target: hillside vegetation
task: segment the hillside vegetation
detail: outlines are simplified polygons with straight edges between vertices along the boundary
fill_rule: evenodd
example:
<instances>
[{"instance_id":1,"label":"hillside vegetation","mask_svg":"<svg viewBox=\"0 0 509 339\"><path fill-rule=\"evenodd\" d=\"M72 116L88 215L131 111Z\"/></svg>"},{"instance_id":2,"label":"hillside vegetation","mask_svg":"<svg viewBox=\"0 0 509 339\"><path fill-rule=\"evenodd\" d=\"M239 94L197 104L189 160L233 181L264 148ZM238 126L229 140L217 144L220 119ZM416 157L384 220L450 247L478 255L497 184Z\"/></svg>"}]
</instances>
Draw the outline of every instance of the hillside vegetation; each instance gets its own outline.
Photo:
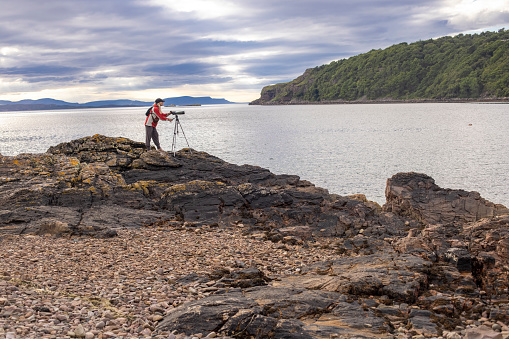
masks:
<instances>
[{"instance_id":1,"label":"hillside vegetation","mask_svg":"<svg viewBox=\"0 0 509 339\"><path fill-rule=\"evenodd\" d=\"M461 34L454 37L445 37L408 44L404 42L382 50L375 50L346 59L335 61L329 64L306 70L304 74L292 81L264 87L259 98L250 104L278 104L308 102L316 103L323 102L367 100L398 100L431 99L436 100L478 98L509 98L509 32L503 29L498 32L486 32L478 34Z\"/></svg>"}]
</instances>

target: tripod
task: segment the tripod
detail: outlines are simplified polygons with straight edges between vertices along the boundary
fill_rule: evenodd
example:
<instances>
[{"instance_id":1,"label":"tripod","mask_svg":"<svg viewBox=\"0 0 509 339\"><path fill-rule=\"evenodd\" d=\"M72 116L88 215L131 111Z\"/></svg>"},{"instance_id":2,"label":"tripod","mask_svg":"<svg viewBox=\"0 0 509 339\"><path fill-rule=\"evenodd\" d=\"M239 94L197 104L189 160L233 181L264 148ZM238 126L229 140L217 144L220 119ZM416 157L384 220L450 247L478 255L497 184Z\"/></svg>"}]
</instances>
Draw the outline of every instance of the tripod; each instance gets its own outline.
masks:
<instances>
[{"instance_id":1,"label":"tripod","mask_svg":"<svg viewBox=\"0 0 509 339\"><path fill-rule=\"evenodd\" d=\"M176 144L177 136L179 132L179 128L182 133L186 141L188 147L190 151L191 154L192 152L191 150L183 129L181 125L179 120L178 115L175 115L175 121L172 146L172 151L175 157L176 153Z\"/></svg>"}]
</instances>

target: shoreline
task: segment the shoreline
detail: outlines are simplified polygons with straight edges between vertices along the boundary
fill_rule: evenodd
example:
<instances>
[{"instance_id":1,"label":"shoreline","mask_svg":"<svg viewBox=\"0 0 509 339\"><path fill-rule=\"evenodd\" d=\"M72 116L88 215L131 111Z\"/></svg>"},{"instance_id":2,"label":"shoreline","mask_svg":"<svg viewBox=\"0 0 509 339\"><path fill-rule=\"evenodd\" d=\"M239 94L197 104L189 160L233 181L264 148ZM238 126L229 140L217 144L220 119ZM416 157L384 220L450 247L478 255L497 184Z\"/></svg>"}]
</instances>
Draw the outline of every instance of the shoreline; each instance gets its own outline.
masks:
<instances>
[{"instance_id":1,"label":"shoreline","mask_svg":"<svg viewBox=\"0 0 509 339\"><path fill-rule=\"evenodd\" d=\"M333 100L313 102L311 101L294 101L284 102L280 101L276 102L256 102L257 100L250 102L249 105L288 105L320 105L343 104L386 104L409 103L494 103L509 104L509 98L492 98L478 99L480 98L464 99L454 98L452 99L414 99L398 100L394 99L356 100L352 101L344 100Z\"/></svg>"}]
</instances>

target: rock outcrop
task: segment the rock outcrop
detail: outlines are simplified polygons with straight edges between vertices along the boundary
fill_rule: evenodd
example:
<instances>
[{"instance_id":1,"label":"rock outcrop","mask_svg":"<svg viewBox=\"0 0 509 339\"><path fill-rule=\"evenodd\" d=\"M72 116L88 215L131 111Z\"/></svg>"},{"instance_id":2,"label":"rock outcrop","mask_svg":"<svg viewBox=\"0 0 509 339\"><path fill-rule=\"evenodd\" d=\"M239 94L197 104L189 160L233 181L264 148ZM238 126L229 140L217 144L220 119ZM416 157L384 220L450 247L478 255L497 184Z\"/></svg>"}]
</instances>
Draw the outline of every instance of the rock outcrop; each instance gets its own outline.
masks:
<instances>
[{"instance_id":1,"label":"rock outcrop","mask_svg":"<svg viewBox=\"0 0 509 339\"><path fill-rule=\"evenodd\" d=\"M469 192L462 190L443 189L436 185L433 179L425 174L413 173L399 173L387 180L386 193L386 203L384 206L384 211L392 212L402 216L406 216L423 222L429 224L433 224L457 222L462 222L466 223L478 220L484 218L488 218L508 214L509 210L504 206L490 202L482 198L478 192Z\"/></svg>"},{"instance_id":2,"label":"rock outcrop","mask_svg":"<svg viewBox=\"0 0 509 339\"><path fill-rule=\"evenodd\" d=\"M340 235L354 233L367 226L380 224L377 204L333 195L294 175L277 175L257 166L230 164L203 152L181 150L174 158L171 154L155 151L143 152L144 145L124 138L112 138L96 135L51 147L46 154L25 154L14 157L2 157L0 201L2 205L0 220L3 230L18 233L37 231L42 221L55 220L67 223L75 233L96 232L98 228L137 227L163 220L172 220L200 225L217 224L223 226L242 224L267 233L276 238L292 236L292 227L307 226L309 235ZM277 230L282 228L286 229L284 235ZM301 235L300 229L296 229L296 234Z\"/></svg>"},{"instance_id":3,"label":"rock outcrop","mask_svg":"<svg viewBox=\"0 0 509 339\"><path fill-rule=\"evenodd\" d=\"M212 285L212 295L181 305L162 317L155 331L192 334L213 332L239 338L328 338L335 336L366 338L393 338L396 328L405 328L410 333L427 337L438 336L484 319L504 329L509 319L508 291L509 271L509 209L482 199L478 193L439 188L428 175L416 173L398 173L388 180L386 192L387 203L382 207L359 196L346 197L332 194L294 175L276 175L258 166L230 164L206 153L184 149L174 155L153 150L145 153L144 144L125 139L96 135L53 146L44 154L24 154L12 157L0 156L0 234L24 234L69 237L79 236L114 237L120 229L157 225L161 227L183 226L198 229L202 227L241 228L247 237L281 244L281 248L291 245L309 246L315 239L327 239L328 248L336 251L337 259L305 265L278 279L268 278L267 273L254 266L233 271L226 269L182 278L181 283Z\"/></svg>"}]
</instances>

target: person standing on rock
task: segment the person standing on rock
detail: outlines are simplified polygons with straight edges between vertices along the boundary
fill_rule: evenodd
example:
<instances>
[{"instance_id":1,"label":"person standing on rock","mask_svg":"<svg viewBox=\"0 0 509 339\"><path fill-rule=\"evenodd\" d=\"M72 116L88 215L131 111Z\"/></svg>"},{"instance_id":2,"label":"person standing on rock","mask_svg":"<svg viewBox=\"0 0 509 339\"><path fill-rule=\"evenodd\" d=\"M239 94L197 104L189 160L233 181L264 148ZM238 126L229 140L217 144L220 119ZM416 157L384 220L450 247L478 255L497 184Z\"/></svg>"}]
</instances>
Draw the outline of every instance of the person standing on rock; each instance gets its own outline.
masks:
<instances>
[{"instance_id":1,"label":"person standing on rock","mask_svg":"<svg viewBox=\"0 0 509 339\"><path fill-rule=\"evenodd\" d=\"M162 112L162 107L165 101L160 98L157 98L150 113L147 117L145 122L146 136L146 148L149 152L151 147L150 144L152 140L159 151L165 151L161 147L159 141L159 136L156 128L159 120L164 120L173 121L173 119L168 118L168 114Z\"/></svg>"}]
</instances>

